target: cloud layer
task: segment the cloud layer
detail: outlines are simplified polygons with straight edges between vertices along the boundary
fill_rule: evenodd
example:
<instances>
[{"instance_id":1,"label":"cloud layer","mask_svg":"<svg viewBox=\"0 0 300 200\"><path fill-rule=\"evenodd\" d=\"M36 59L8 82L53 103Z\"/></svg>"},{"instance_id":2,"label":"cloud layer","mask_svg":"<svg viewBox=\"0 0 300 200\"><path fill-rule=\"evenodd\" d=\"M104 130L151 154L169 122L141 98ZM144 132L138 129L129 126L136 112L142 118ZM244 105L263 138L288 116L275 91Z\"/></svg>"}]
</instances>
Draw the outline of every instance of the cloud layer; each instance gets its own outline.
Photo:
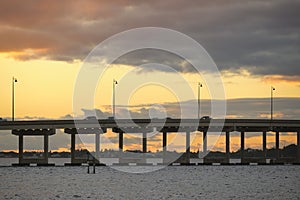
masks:
<instances>
[{"instance_id":1,"label":"cloud layer","mask_svg":"<svg viewBox=\"0 0 300 200\"><path fill-rule=\"evenodd\" d=\"M300 2L295 0L244 1L232 0L224 2L220 0L187 2L178 0L154 1L68 1L58 2L49 0L43 1L31 1L21 2L14 0L5 0L0 2L0 52L14 52L13 57L22 60L42 58L67 61L82 60L97 44L113 34L133 28L151 26L170 28L184 33L196 40L206 48L221 70L235 70L243 68L256 75L300 75L299 38L300 29L299 12ZM154 53L147 52L142 59L166 63L174 61L172 56L164 55L163 59ZM127 57L127 62L133 64L142 64L140 55ZM177 65L176 69L185 72L191 71L183 65ZM156 68L150 70L160 70Z\"/></svg>"},{"instance_id":2,"label":"cloud layer","mask_svg":"<svg viewBox=\"0 0 300 200\"><path fill-rule=\"evenodd\" d=\"M156 105L148 104L136 105L129 107L121 105L116 105L116 116L119 118L132 118L136 119L141 118L163 118L167 117L178 118L196 118L198 110L194 107L197 106L197 100L190 100L188 101L179 102L173 103L165 103L160 105L154 104ZM226 116L222 117L231 118L248 118L270 119L270 98L241 98L239 99L230 99L226 101L227 109ZM300 119L300 110L299 106L300 98L273 98L273 108L274 110L273 115L274 119ZM201 102L201 116L207 116L205 115L211 116L211 111L212 101L204 99ZM103 111L97 108L95 112L98 118L106 118L112 116L111 112ZM82 109L84 116L89 116L94 115L94 110ZM108 105L109 106L104 106L104 110L110 110L112 106ZM223 116L214 116L217 118Z\"/></svg>"}]
</instances>

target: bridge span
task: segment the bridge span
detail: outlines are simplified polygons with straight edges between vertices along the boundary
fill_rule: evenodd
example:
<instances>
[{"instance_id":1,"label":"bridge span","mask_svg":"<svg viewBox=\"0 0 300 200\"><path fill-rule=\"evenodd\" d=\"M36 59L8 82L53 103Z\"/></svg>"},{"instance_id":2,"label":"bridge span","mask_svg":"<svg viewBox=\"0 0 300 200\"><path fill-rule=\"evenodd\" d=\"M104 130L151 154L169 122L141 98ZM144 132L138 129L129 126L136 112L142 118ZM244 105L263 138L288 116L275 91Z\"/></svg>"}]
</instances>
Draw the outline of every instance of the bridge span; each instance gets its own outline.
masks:
<instances>
[{"instance_id":1,"label":"bridge span","mask_svg":"<svg viewBox=\"0 0 300 200\"><path fill-rule=\"evenodd\" d=\"M31 163L36 163L40 165L48 165L48 151L49 136L54 135L57 129L64 129L64 132L71 135L71 165L75 165L80 164L85 161L75 158L75 134L95 134L95 153L99 156L100 146L100 134L105 134L108 128L119 135L119 151L123 152L123 136L127 133L139 133L143 135L142 144L142 152L147 153L147 134L155 130L162 133L162 140L163 152L167 152L167 133L182 132L186 132L186 151L184 159L177 161L183 164L190 164L190 132L199 131L203 133L202 141L203 147L202 151L206 154L207 150L207 135L211 132L226 132L225 139L226 158L217 161L224 164L229 164L230 154L230 132L240 132L240 139L241 163L248 163L253 160L244 157L245 145L245 132L262 132L262 138L263 142L262 147L264 154L263 158L255 159L259 163L266 163L267 141L266 136L267 132L275 132L275 141L276 157L273 163L281 163L286 161L280 157L279 150L279 142L280 132L297 132L297 157L292 160L293 163L300 163L300 120L277 120L255 119L207 119L203 120L193 119L176 119L168 118L166 119L111 119L67 120L46 120L24 121L0 121L0 130L11 130L13 135L19 136L19 161L18 165L27 165ZM24 136L32 136L37 135L44 136L44 157L41 159L29 159L23 157L23 140ZM211 163L216 161L204 158L204 163Z\"/></svg>"}]
</instances>

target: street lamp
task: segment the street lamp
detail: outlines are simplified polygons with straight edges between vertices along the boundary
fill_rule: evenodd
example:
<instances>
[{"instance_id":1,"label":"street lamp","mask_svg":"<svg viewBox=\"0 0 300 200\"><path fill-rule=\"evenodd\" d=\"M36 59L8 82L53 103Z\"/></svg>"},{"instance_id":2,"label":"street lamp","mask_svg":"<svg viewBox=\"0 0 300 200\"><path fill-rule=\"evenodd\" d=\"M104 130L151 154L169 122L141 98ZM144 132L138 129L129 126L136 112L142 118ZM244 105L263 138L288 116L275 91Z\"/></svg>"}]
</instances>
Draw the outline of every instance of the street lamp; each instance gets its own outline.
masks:
<instances>
[{"instance_id":1,"label":"street lamp","mask_svg":"<svg viewBox=\"0 0 300 200\"><path fill-rule=\"evenodd\" d=\"M115 120L115 87L118 83L114 78L113 80L113 117Z\"/></svg>"},{"instance_id":2,"label":"street lamp","mask_svg":"<svg viewBox=\"0 0 300 200\"><path fill-rule=\"evenodd\" d=\"M275 91L275 89L272 85L271 88L271 122L273 119L273 91Z\"/></svg>"},{"instance_id":3,"label":"street lamp","mask_svg":"<svg viewBox=\"0 0 300 200\"><path fill-rule=\"evenodd\" d=\"M201 110L200 105L200 89L202 86L202 85L199 81L198 83L198 121L200 118L200 108Z\"/></svg>"},{"instance_id":4,"label":"street lamp","mask_svg":"<svg viewBox=\"0 0 300 200\"><path fill-rule=\"evenodd\" d=\"M12 77L12 121L14 121L14 103L15 99L14 94L14 88L15 84L17 81L18 80L14 77Z\"/></svg>"}]
</instances>

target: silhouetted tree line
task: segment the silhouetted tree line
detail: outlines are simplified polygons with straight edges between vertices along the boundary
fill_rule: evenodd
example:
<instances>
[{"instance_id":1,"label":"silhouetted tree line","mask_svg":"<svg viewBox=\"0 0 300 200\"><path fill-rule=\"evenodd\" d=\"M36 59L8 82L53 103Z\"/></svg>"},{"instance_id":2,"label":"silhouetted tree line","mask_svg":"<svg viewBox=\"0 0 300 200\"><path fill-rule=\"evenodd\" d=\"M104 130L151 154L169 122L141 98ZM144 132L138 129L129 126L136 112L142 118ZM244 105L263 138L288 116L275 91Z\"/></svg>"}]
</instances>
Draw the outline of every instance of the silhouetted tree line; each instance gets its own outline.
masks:
<instances>
[{"instance_id":1,"label":"silhouetted tree line","mask_svg":"<svg viewBox=\"0 0 300 200\"><path fill-rule=\"evenodd\" d=\"M279 150L280 157L296 157L297 153L297 145L291 144ZM245 149L244 154L245 157L263 157L264 155L262 150L247 148L249 149ZM50 150L49 155L50 157L65 158L71 158L71 152L55 152L57 151L51 152ZM40 151L25 151L24 154L25 157L41 157L45 154ZM105 149L100 152L100 156L104 155L113 157L114 156L118 156L118 151L110 149ZM8 152L0 152L0 157L3 158L7 157L8 158L17 158L19 153L12 151ZM78 157L86 158L90 152L85 149L75 150L75 156ZM210 151L206 157L225 157L225 152L215 151ZM276 154L276 148L272 148L267 150L267 158L274 158ZM160 151L154 152L148 151L148 157L161 157L164 153ZM240 158L240 150L230 153L230 158ZM125 150L125 157L127 153L134 153L143 155L142 151L138 150ZM190 158L199 158L199 151L190 153ZM181 154L173 150L172 152L168 151L167 154ZM184 152L182 156L186 156ZM95 152L91 152L92 155Z\"/></svg>"}]
</instances>

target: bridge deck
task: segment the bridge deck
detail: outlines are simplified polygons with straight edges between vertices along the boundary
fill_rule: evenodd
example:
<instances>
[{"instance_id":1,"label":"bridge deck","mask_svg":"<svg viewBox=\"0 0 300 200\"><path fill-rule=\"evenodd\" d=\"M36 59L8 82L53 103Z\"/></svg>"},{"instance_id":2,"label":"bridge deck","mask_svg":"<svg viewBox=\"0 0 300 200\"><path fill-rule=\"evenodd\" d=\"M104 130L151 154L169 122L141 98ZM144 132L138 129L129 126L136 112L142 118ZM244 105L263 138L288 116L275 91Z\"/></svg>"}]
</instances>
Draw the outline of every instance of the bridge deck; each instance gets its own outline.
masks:
<instances>
[{"instance_id":1,"label":"bridge deck","mask_svg":"<svg viewBox=\"0 0 300 200\"><path fill-rule=\"evenodd\" d=\"M162 129L171 129L173 130L177 128L178 131L182 130L183 131L187 129L205 131L208 129L208 131L245 131L249 132L264 131L282 131L286 132L291 131L295 132L300 131L300 120L274 120L272 121L264 119L214 119L208 120L188 119L117 119L116 120L110 119L101 119L99 120L46 120L24 121L4 121L0 122L0 130L43 129L54 129L77 128L101 128L105 129L108 128L119 128L135 132L145 129L150 129L157 127L158 131Z\"/></svg>"}]
</instances>

